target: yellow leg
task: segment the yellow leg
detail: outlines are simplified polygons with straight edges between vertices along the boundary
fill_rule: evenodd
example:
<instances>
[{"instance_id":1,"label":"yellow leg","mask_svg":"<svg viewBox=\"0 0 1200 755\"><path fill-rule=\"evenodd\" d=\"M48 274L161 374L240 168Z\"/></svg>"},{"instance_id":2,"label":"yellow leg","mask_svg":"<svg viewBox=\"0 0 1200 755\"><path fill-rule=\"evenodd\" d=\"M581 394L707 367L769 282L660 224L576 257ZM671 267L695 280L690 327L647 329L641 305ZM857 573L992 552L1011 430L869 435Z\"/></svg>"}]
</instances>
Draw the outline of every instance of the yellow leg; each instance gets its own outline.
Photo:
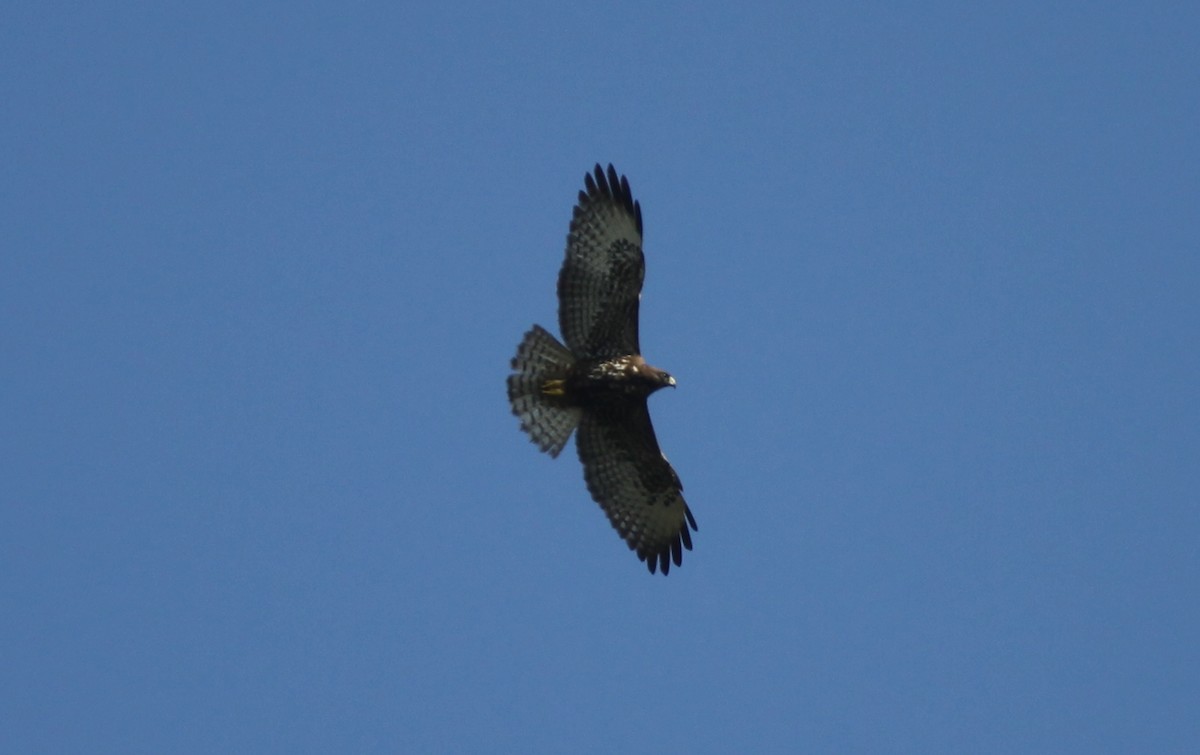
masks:
<instances>
[{"instance_id":1,"label":"yellow leg","mask_svg":"<svg viewBox=\"0 0 1200 755\"><path fill-rule=\"evenodd\" d=\"M561 396L565 395L565 381L561 379L552 379L544 382L541 391L544 395L553 396Z\"/></svg>"}]
</instances>

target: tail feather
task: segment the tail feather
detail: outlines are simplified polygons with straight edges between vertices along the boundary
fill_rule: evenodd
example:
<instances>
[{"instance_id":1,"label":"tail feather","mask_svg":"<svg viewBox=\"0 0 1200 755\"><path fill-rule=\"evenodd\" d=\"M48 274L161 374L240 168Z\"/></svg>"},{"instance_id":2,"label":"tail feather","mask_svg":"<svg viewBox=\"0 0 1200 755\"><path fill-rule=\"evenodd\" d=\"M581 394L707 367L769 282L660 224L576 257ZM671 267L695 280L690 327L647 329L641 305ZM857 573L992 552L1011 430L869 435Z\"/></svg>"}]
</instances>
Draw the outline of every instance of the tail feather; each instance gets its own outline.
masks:
<instances>
[{"instance_id":1,"label":"tail feather","mask_svg":"<svg viewBox=\"0 0 1200 755\"><path fill-rule=\"evenodd\" d=\"M546 392L547 381L564 379L574 361L574 355L547 331L536 324L524 337L511 364L515 372L507 378L508 397L514 414L520 419L522 429L529 434L532 440L543 451L555 457L561 452L580 419L581 411L576 407L570 406L561 395L553 395Z\"/></svg>"}]
</instances>

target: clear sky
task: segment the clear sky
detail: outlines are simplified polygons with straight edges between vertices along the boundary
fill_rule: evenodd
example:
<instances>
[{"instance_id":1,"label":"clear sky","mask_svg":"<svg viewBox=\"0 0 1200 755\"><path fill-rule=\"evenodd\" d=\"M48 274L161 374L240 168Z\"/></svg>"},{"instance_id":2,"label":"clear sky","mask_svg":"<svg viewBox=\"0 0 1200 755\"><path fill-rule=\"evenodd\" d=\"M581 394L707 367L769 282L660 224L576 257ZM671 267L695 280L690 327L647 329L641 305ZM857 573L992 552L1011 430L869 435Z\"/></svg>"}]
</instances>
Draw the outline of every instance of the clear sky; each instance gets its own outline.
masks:
<instances>
[{"instance_id":1,"label":"clear sky","mask_svg":"<svg viewBox=\"0 0 1200 755\"><path fill-rule=\"evenodd\" d=\"M1200 741L1200 12L1193 3L588 4L224 3L16 3L5 7L0 38L0 751L15 752L1184 752ZM555 284L574 198L592 164L611 161L628 177L645 216L647 267L641 338L646 357L680 382L650 400L656 427L699 523L694 549L668 577L647 574L588 497L573 447L552 461L521 434L503 396L509 358L533 322L557 330Z\"/></svg>"}]
</instances>

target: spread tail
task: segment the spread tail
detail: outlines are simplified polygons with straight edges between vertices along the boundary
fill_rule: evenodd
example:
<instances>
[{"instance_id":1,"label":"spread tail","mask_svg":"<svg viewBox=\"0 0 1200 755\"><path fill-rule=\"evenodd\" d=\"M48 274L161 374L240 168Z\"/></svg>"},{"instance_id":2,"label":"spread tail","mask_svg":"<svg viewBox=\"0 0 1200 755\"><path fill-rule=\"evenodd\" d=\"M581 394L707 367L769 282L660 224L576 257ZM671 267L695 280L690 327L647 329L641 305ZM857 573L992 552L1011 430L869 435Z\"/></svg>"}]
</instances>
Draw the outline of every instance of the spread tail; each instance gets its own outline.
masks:
<instances>
[{"instance_id":1,"label":"spread tail","mask_svg":"<svg viewBox=\"0 0 1200 755\"><path fill-rule=\"evenodd\" d=\"M574 361L574 355L547 331L536 324L524 337L511 364L514 372L507 380L507 391L513 414L520 419L521 427L542 450L555 457L561 452L579 421L581 413L579 409L570 405L564 395L564 381Z\"/></svg>"}]
</instances>

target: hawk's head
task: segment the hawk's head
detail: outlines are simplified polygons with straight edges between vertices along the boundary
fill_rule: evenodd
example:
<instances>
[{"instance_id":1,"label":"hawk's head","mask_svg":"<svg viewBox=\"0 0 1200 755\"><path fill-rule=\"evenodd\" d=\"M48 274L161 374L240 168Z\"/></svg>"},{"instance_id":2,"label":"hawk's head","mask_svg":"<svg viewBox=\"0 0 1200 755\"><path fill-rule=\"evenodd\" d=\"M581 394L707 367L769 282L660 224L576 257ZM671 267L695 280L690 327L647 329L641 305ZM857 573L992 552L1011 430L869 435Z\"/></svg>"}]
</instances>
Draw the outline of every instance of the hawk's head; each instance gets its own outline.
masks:
<instances>
[{"instance_id":1,"label":"hawk's head","mask_svg":"<svg viewBox=\"0 0 1200 755\"><path fill-rule=\"evenodd\" d=\"M619 395L644 397L664 387L676 385L676 381L669 373L647 364L641 356L634 354L596 362L587 362L576 368L582 378L574 390L582 395L588 393L598 397L610 392Z\"/></svg>"},{"instance_id":2,"label":"hawk's head","mask_svg":"<svg viewBox=\"0 0 1200 755\"><path fill-rule=\"evenodd\" d=\"M647 365L642 371L644 376L651 384L651 391L657 390L664 387L676 387L676 380L669 373Z\"/></svg>"}]
</instances>

